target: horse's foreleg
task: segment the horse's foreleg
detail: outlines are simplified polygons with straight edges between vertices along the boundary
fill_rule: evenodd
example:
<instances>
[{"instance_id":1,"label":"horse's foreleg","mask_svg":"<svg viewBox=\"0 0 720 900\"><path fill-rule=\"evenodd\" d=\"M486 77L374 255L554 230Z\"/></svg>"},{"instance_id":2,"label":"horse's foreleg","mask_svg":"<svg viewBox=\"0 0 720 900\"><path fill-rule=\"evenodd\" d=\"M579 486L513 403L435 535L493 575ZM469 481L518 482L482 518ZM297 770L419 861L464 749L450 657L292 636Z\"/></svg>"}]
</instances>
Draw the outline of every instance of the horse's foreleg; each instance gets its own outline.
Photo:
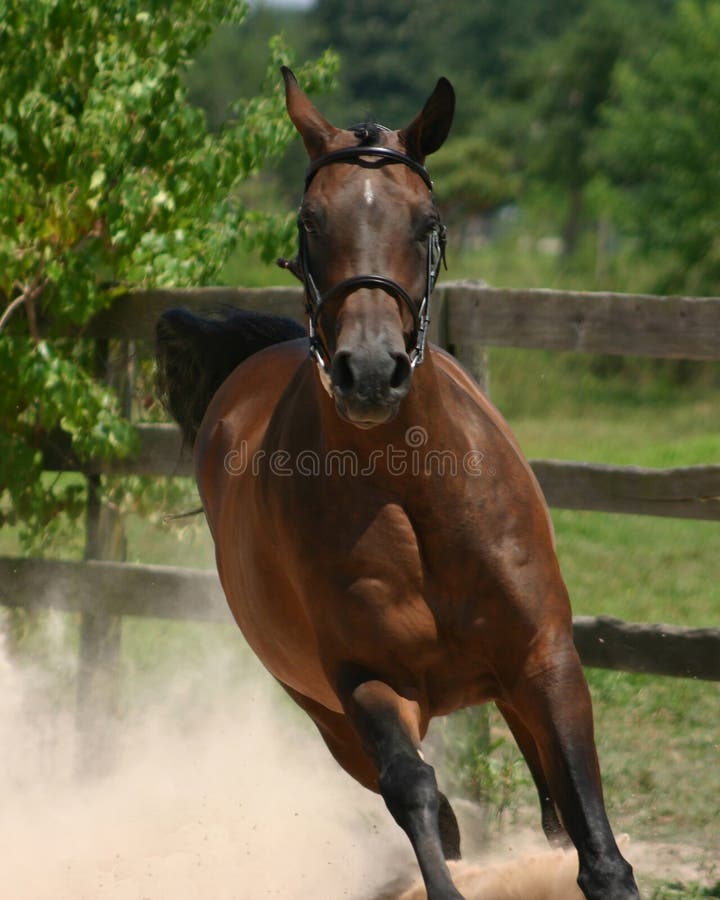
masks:
<instances>
[{"instance_id":1,"label":"horse's foreleg","mask_svg":"<svg viewBox=\"0 0 720 900\"><path fill-rule=\"evenodd\" d=\"M536 646L523 674L509 691L510 703L515 713L533 737L551 795L558 807L569 836L577 849L580 863L578 882L588 900L638 900L639 894L631 867L620 853L611 830L604 806L599 768L594 741L591 701L582 668L570 638L556 641L542 648Z\"/></svg>"},{"instance_id":2,"label":"horse's foreleg","mask_svg":"<svg viewBox=\"0 0 720 900\"><path fill-rule=\"evenodd\" d=\"M568 835L558 818L556 807L545 776L535 740L523 723L511 708L505 704L498 702L496 705L507 723L526 762L539 796L541 815L542 828L551 846L562 847L566 846L571 842Z\"/></svg>"},{"instance_id":3,"label":"horse's foreleg","mask_svg":"<svg viewBox=\"0 0 720 900\"><path fill-rule=\"evenodd\" d=\"M345 709L377 769L380 791L390 812L409 837L418 860L428 894L428 900L463 900L452 882L443 851L439 819L441 801L433 769L418 755L419 737L419 710L417 704L401 697L387 685L378 681L366 681L353 689L345 699Z\"/></svg>"}]
</instances>

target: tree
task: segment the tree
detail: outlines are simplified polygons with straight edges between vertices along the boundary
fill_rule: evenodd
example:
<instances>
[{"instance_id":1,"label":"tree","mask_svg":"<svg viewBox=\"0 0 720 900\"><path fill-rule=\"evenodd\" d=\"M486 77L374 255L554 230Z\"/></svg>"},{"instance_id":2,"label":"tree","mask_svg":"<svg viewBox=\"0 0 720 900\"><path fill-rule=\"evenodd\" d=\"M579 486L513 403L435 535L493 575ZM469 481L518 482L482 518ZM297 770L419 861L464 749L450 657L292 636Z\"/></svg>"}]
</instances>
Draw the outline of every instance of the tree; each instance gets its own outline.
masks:
<instances>
[{"instance_id":1,"label":"tree","mask_svg":"<svg viewBox=\"0 0 720 900\"><path fill-rule=\"evenodd\" d=\"M82 510L83 487L62 479L49 485L42 479L42 440L60 428L80 460L113 458L132 451L133 429L120 413L117 397L95 379L94 347L82 338L84 325L119 292L135 286L204 285L216 277L240 235L275 253L292 234L292 226L247 209L234 196L238 185L286 148L295 133L285 114L278 74L268 92L233 108L234 118L217 134L210 133L203 112L188 102L185 73L219 21L239 23L246 12L243 0L181 0L160 4L146 0L95 0L81 4L68 0L1 0L0 5L0 305L0 497L0 519L21 523L27 540L42 539L62 511L73 515ZM335 64L330 55L299 72L309 90L329 85ZM277 40L273 43L270 64L275 73L288 54Z\"/></svg>"},{"instance_id":2,"label":"tree","mask_svg":"<svg viewBox=\"0 0 720 900\"><path fill-rule=\"evenodd\" d=\"M717 294L720 288L720 7L717 3L682 0L666 30L662 45L653 52L620 65L616 74L613 100L606 108L598 158L616 187L614 210L628 230L635 235L642 249L656 260L661 275L656 284L658 290Z\"/></svg>"},{"instance_id":3,"label":"tree","mask_svg":"<svg viewBox=\"0 0 720 900\"><path fill-rule=\"evenodd\" d=\"M302 58L307 54L302 40L305 10L280 8L259 3L251 6L241 24L224 24L217 28L194 62L187 74L190 101L204 110L211 128L217 132L232 116L232 108L240 98L252 98L263 88L267 72L268 43L274 35L282 33L285 40L291 34L292 40L288 42L297 57ZM277 79L277 72L272 72L273 81Z\"/></svg>"},{"instance_id":4,"label":"tree","mask_svg":"<svg viewBox=\"0 0 720 900\"><path fill-rule=\"evenodd\" d=\"M314 47L333 46L341 55L341 87L330 115L348 115L348 107L358 119L367 114L381 115L389 125L399 126L415 114L438 76L445 75L453 82L459 97L455 127L456 133L483 133L483 122L478 118L486 98L506 96L511 74L520 58L539 42L559 35L590 0L456 0L452 7L429 0L318 0L307 16L315 32Z\"/></svg>"},{"instance_id":5,"label":"tree","mask_svg":"<svg viewBox=\"0 0 720 900\"><path fill-rule=\"evenodd\" d=\"M480 136L458 136L438 154L432 164L432 175L438 186L437 195L448 223L452 225L492 211L515 197L519 189L518 177L513 171L513 155L499 143Z\"/></svg>"},{"instance_id":6,"label":"tree","mask_svg":"<svg viewBox=\"0 0 720 900\"><path fill-rule=\"evenodd\" d=\"M563 231L563 246L566 257L573 254L578 243L583 207L583 192L593 173L587 161L587 151L598 123L600 107L607 98L614 66L622 51L624 36L623 22L615 3L591 6L575 25L558 39L543 46L527 70L526 76L530 84L530 104L533 114L529 143L525 149L528 172L563 190L567 197L567 209Z\"/></svg>"},{"instance_id":7,"label":"tree","mask_svg":"<svg viewBox=\"0 0 720 900\"><path fill-rule=\"evenodd\" d=\"M641 0L629 5L619 0L593 0L586 3L582 14L558 37L543 42L522 61L513 79L512 92L526 117L525 132L517 145L518 157L527 175L562 193L566 208L562 230L564 254L569 257L575 252L583 223L586 189L597 172L592 150L600 123L601 109L609 97L615 66L621 58L647 39L666 12L668 0Z\"/></svg>"}]
</instances>

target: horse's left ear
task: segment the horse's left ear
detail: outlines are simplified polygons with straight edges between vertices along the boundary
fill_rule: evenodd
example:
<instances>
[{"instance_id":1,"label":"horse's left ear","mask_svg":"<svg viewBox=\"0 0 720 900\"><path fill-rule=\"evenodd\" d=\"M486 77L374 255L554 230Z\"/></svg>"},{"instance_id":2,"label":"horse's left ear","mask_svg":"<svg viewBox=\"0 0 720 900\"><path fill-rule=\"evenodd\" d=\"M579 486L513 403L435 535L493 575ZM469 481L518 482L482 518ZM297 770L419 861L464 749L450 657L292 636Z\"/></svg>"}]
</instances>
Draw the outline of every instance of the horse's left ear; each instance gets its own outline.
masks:
<instances>
[{"instance_id":1,"label":"horse's left ear","mask_svg":"<svg viewBox=\"0 0 720 900\"><path fill-rule=\"evenodd\" d=\"M438 150L447 138L453 119L455 104L455 92L450 82L442 76L438 81L433 92L426 102L422 110L415 118L408 127L400 131L400 136L404 143L407 154L422 163L426 156Z\"/></svg>"}]
</instances>

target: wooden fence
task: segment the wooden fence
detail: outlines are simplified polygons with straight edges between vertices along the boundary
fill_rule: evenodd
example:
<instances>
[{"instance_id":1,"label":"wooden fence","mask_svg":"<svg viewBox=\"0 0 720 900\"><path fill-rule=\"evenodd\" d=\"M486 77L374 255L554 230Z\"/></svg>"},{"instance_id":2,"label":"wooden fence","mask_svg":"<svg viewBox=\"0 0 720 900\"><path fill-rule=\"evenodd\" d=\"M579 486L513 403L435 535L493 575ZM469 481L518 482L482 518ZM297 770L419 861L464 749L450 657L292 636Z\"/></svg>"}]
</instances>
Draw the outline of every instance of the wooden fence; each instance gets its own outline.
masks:
<instances>
[{"instance_id":1,"label":"wooden fence","mask_svg":"<svg viewBox=\"0 0 720 900\"><path fill-rule=\"evenodd\" d=\"M431 340L453 352L482 382L486 377L483 349L488 345L695 360L720 360L720 298L692 298L534 290L495 289L468 282L442 284L435 292ZM657 469L578 462L530 460L551 507L714 520L720 519L720 465ZM113 306L92 321L86 335L104 340L152 341L157 318L164 309L179 305L197 311L226 304L302 319L301 288L287 287L258 289L220 288L139 292L119 298ZM176 428L168 425L139 425L140 451L133 459L103 466L85 467L85 471L154 475L190 475L190 458L182 456ZM47 455L47 467L54 469L78 469L76 462L57 447Z\"/></svg>"},{"instance_id":2,"label":"wooden fence","mask_svg":"<svg viewBox=\"0 0 720 900\"><path fill-rule=\"evenodd\" d=\"M98 500L99 476L104 473L174 476L190 474L190 458L183 453L176 426L144 423L138 426L140 450L133 458L116 463L80 466L61 440L46 449L46 469L83 471L89 481L89 498L85 563L0 558L0 603L10 606L53 607L80 612L82 621L78 676L78 729L85 738L79 760L80 768L105 768L107 750L90 738L92 722L113 712L122 616L143 615L211 621L230 621L215 574L184 569L126 564L121 521ZM695 360L720 360L720 298L691 298L533 290L503 290L468 281L442 284L435 292L431 340L453 352L483 384L487 379L485 347L500 346ZM551 507L720 521L720 465L659 469L548 460L530 460ZM136 292L122 297L90 323L84 334L98 341L98 372L127 395L123 383L128 367L127 345L153 341L156 319L164 309L180 306L199 311L225 304L303 319L300 288L261 289L221 288ZM575 618L576 642L584 664L627 671L720 680L720 629L690 629L664 625L633 625L610 618Z\"/></svg>"}]
</instances>

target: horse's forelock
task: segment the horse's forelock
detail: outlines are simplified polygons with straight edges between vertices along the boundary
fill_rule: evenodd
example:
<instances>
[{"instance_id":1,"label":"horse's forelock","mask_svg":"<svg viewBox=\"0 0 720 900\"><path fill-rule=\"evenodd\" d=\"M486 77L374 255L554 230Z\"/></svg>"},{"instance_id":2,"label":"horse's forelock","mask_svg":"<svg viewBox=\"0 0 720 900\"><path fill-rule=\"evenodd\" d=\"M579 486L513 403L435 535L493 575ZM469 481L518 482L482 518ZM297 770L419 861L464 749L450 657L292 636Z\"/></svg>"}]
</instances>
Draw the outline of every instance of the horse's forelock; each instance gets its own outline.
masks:
<instances>
[{"instance_id":1,"label":"horse's forelock","mask_svg":"<svg viewBox=\"0 0 720 900\"><path fill-rule=\"evenodd\" d=\"M360 146L377 146L382 144L382 136L390 132L390 129L377 123L371 122L367 122L351 126L349 130L353 133L358 140Z\"/></svg>"}]
</instances>

